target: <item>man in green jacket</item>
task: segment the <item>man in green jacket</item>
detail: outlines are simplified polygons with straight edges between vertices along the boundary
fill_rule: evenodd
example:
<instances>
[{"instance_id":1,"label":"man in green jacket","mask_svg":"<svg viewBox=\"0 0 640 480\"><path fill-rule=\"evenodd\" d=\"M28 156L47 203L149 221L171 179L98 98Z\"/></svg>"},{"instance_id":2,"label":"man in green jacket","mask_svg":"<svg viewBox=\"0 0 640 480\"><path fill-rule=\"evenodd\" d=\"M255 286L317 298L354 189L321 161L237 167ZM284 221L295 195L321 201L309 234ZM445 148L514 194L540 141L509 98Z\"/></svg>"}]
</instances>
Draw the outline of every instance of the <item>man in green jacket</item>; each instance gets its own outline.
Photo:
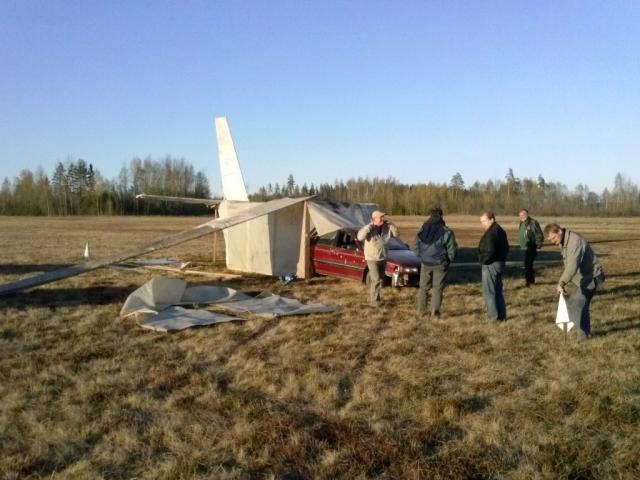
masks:
<instances>
[{"instance_id":1,"label":"man in green jacket","mask_svg":"<svg viewBox=\"0 0 640 480\"><path fill-rule=\"evenodd\" d=\"M521 249L525 250L524 262L525 278L525 282L526 288L535 283L535 273L533 267L534 260L537 254L537 250L541 248L543 243L544 238L543 233L539 224L533 217L529 216L528 210L522 209L519 213L520 222L519 227L519 242Z\"/></svg>"}]
</instances>

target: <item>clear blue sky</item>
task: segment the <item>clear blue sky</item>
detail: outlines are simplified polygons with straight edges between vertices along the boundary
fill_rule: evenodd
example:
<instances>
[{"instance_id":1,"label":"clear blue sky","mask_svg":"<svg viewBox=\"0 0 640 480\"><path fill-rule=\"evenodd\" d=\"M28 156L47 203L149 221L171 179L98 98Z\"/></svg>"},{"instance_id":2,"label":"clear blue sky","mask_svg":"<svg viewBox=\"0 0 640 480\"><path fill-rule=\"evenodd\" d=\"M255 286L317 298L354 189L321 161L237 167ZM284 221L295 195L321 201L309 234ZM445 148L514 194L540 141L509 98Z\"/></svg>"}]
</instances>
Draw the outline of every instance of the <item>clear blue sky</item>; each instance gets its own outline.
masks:
<instances>
[{"instance_id":1,"label":"clear blue sky","mask_svg":"<svg viewBox=\"0 0 640 480\"><path fill-rule=\"evenodd\" d=\"M302 1L58 1L0 0L0 178L16 176L21 169L42 166L49 175L59 159L83 157L110 179L134 156L182 156L207 173L215 193L221 193L213 117L227 115L250 193L269 182L282 183L291 172L299 184L362 176L394 177L403 182L447 182L459 171L467 184L504 177L510 166L518 176L560 181L572 188L582 182L598 193L611 186L618 171L640 184L640 1Z\"/></svg>"}]
</instances>

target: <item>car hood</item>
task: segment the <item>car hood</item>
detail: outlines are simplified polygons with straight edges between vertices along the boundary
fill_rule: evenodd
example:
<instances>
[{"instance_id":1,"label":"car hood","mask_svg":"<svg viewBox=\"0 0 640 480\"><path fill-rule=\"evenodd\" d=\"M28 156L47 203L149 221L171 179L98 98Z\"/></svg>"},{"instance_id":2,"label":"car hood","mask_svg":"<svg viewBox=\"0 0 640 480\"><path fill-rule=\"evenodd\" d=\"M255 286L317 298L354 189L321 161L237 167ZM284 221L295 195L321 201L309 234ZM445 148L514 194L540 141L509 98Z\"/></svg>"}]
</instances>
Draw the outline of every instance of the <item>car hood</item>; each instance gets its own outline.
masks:
<instances>
[{"instance_id":1,"label":"car hood","mask_svg":"<svg viewBox=\"0 0 640 480\"><path fill-rule=\"evenodd\" d=\"M421 262L415 254L410 250L389 250L387 253L387 260L394 263L407 267L420 267Z\"/></svg>"}]
</instances>

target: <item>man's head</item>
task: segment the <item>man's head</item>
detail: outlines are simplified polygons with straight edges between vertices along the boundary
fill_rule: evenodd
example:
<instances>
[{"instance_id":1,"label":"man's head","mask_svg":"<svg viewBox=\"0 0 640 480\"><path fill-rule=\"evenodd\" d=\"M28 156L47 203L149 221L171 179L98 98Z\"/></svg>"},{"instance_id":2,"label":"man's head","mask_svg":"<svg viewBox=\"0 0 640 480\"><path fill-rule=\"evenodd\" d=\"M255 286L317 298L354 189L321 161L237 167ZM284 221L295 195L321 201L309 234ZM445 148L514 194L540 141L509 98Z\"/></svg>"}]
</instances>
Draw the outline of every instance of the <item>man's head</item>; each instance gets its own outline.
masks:
<instances>
[{"instance_id":1,"label":"man's head","mask_svg":"<svg viewBox=\"0 0 640 480\"><path fill-rule=\"evenodd\" d=\"M430 211L430 216L438 216L442 217L443 215L443 210L439 207L433 207Z\"/></svg>"},{"instance_id":2,"label":"man's head","mask_svg":"<svg viewBox=\"0 0 640 480\"><path fill-rule=\"evenodd\" d=\"M552 244L559 245L563 242L563 231L561 226L556 223L552 223L545 226L544 231L545 236Z\"/></svg>"},{"instance_id":3,"label":"man's head","mask_svg":"<svg viewBox=\"0 0 640 480\"><path fill-rule=\"evenodd\" d=\"M519 213L519 217L521 221L525 221L529 216L528 210L524 209L522 209Z\"/></svg>"},{"instance_id":4,"label":"man's head","mask_svg":"<svg viewBox=\"0 0 640 480\"><path fill-rule=\"evenodd\" d=\"M372 219L372 223L376 226L381 226L384 222L385 213L377 210L372 213L371 217Z\"/></svg>"},{"instance_id":5,"label":"man's head","mask_svg":"<svg viewBox=\"0 0 640 480\"><path fill-rule=\"evenodd\" d=\"M491 226L495 221L495 215L493 212L489 211L484 211L480 218L480 222L484 229L485 230L489 229Z\"/></svg>"}]
</instances>

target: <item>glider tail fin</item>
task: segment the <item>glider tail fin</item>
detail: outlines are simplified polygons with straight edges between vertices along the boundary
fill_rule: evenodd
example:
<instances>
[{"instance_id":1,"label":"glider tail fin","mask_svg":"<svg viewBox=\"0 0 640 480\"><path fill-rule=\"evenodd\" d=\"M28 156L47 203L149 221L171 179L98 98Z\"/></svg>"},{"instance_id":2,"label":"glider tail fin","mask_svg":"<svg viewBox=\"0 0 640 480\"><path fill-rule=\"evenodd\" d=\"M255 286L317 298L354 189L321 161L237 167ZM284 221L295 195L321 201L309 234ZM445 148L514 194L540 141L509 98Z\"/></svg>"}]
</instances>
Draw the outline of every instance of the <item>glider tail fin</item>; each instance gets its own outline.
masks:
<instances>
[{"instance_id":1,"label":"glider tail fin","mask_svg":"<svg viewBox=\"0 0 640 480\"><path fill-rule=\"evenodd\" d=\"M235 149L226 117L217 117L215 120L216 136L217 137L220 171L223 192L223 196L226 200L239 201L248 201L248 196L244 180L238 161Z\"/></svg>"}]
</instances>

